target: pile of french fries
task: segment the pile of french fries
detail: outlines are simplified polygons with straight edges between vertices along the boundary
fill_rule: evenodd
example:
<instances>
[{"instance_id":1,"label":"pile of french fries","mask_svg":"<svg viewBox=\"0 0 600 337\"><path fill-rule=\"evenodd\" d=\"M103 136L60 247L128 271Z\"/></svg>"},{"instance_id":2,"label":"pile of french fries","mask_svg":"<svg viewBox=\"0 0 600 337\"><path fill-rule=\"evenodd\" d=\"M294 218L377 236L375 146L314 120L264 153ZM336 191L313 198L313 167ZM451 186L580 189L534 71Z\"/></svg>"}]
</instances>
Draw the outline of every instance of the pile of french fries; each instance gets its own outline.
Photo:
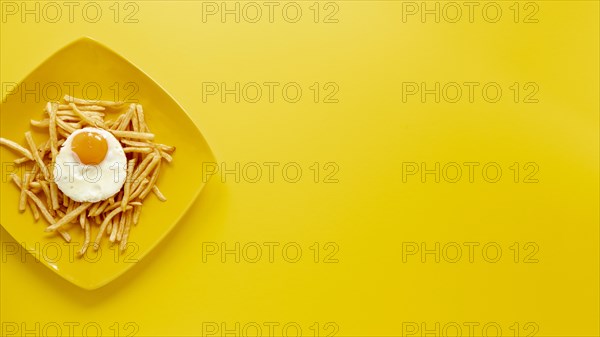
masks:
<instances>
[{"instance_id":1,"label":"pile of french fries","mask_svg":"<svg viewBox=\"0 0 600 337\"><path fill-rule=\"evenodd\" d=\"M160 201L167 201L156 184L163 161L171 162L175 147L153 142L154 137L145 121L143 107L139 104L130 104L124 112L126 105L120 102L84 100L66 95L63 102L48 102L45 109L45 118L41 120L31 120L31 126L49 131L49 139L39 144L35 143L30 131L25 132L27 147L22 146L15 142L1 137L0 143L23 156L14 160L17 165L33 165L30 170L20 170L25 172L22 176L12 173L12 180L20 191L19 209L22 213L29 207L36 221L42 216L48 223L47 232L56 232L68 242L72 240L68 230L74 227L79 228L84 232L84 241L77 255L83 256L91 243L96 251L105 235L111 243L119 243L121 251L126 249L131 226L138 223L144 199L152 192ZM126 180L124 186L119 193L103 201L93 203L87 202L80 203L69 198L58 189L53 176L53 169L59 148L73 131L89 126L104 129L112 133L121 143L128 159ZM120 113L116 119L107 121L106 117L115 113ZM91 240L94 228L98 228L92 244Z\"/></svg>"}]
</instances>

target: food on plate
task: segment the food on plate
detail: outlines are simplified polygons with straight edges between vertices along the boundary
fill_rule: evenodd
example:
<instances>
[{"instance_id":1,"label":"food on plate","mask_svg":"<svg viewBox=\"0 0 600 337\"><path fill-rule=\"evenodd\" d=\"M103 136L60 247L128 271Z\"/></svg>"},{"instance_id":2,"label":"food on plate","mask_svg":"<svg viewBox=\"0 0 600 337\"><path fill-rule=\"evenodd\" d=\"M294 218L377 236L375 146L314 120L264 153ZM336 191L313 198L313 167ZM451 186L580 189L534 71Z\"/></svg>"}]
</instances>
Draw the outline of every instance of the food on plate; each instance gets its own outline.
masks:
<instances>
[{"instance_id":1,"label":"food on plate","mask_svg":"<svg viewBox=\"0 0 600 337\"><path fill-rule=\"evenodd\" d=\"M26 147L14 141L0 137L0 145L22 155L13 161L23 168L21 175L11 174L12 181L20 191L18 206L21 213L29 207L36 221L42 216L48 223L47 232L56 232L68 242L72 239L68 231L75 229L83 232L84 241L79 251L80 256L84 254L91 244L96 251L105 236L112 243L119 242L121 251L126 249L131 227L137 225L144 200L152 193L161 201L167 200L156 184L164 161L171 163L175 147L154 142L154 135L146 124L143 107L139 103L126 106L120 102L84 100L66 95L63 102L50 102L46 104L44 119L31 121L31 127L48 131L48 138L37 145L30 130L25 132Z\"/></svg>"},{"instance_id":2,"label":"food on plate","mask_svg":"<svg viewBox=\"0 0 600 337\"><path fill-rule=\"evenodd\" d=\"M80 202L96 202L105 200L119 192L124 185L127 171L127 159L121 143L109 132L103 129L86 127L75 131L66 138L56 158L56 166L55 171L60 176L55 176L55 181L59 190L75 201Z\"/></svg>"}]
</instances>

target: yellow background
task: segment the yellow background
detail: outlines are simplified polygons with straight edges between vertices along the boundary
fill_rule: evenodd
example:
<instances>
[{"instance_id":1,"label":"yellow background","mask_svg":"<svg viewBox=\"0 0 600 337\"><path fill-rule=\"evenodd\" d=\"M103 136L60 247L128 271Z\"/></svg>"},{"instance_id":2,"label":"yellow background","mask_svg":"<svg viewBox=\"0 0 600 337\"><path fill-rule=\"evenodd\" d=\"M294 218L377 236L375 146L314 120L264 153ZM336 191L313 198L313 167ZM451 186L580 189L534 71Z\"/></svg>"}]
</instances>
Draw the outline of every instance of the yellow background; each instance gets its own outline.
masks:
<instances>
[{"instance_id":1,"label":"yellow background","mask_svg":"<svg viewBox=\"0 0 600 337\"><path fill-rule=\"evenodd\" d=\"M116 50L156 80L185 108L206 138L216 156L228 168L253 162L298 163L304 172L299 183L288 183L276 168L273 184L268 181L266 166L258 183L215 174L189 213L155 250L119 279L96 291L86 291L73 286L33 259L2 253L0 287L2 324L33 329L57 322L66 336L66 322L79 322L76 333L87 323L96 322L107 336L113 335L115 322L124 336L134 322L137 336L200 335L210 326L233 328L256 322L268 336L267 322L276 322L275 333L281 335L283 326L296 321L305 336L313 336L316 321L323 336L339 327L336 336L402 335L409 324L432 328L456 322L467 337L465 322L476 322L479 336L483 326L495 321L507 337L517 321L521 337L538 327L537 336L597 336L599 332L599 208L598 1L538 1L534 24L522 22L532 8L520 1L519 23L514 22L513 2L496 1L503 14L497 23L486 22L477 4L472 24L463 5L463 17L458 23L436 22L434 16L402 16L408 5L392 1L338 1L337 23L323 23L326 3L321 1L319 23L314 22L313 2L297 1L304 13L297 23L286 23L281 14L281 1L270 24L266 10L257 24L212 15L203 20L203 3L198 1L137 1L136 23L124 23L125 3L120 3L120 22L114 23L113 2L97 2L104 12L97 23L88 23L77 8L71 24L66 11L57 23L14 15L0 21L0 82L18 82L57 49L82 36L90 36ZM304 89L299 103L287 103L279 93L270 104L265 94L258 103L235 102L230 94L223 103L217 95L202 99L203 82L228 83L296 82ZM433 83L496 82L503 90L500 101L488 104L477 91L472 104L464 94L458 103L434 102L433 95L402 98L403 82ZM433 166L456 162L463 167L463 177L456 183L415 175L403 180L403 162ZM232 247L256 243L265 247L260 261L252 264L242 252L239 264L233 255L203 255L203 248L214 244ZM425 243L427 249L454 243L463 247L463 256L454 264L441 251L439 264L432 255L403 256L403 246ZM486 182L476 168L473 184L469 182L463 162L498 163L504 173L497 183ZM337 83L339 103L313 103L312 83ZM511 84L536 83L538 103L515 103ZM292 263L283 258L280 247L293 242L303 248L299 263ZM495 242L503 252L495 264L482 257L481 246ZM537 164L536 183L523 183L525 163ZM324 183L327 162L337 164L336 183ZM465 241L478 243L472 263L466 255ZM521 167L519 182L515 184L510 166L516 161ZM273 262L268 261L267 242L278 243ZM326 253L337 247L336 263L324 263ZM319 182L315 184L311 165L317 162L321 168ZM2 247L14 240L2 229ZM524 263L534 246L536 263ZM314 242L320 247L319 263L314 261ZM520 247L519 263L514 261L514 242Z\"/></svg>"}]
</instances>

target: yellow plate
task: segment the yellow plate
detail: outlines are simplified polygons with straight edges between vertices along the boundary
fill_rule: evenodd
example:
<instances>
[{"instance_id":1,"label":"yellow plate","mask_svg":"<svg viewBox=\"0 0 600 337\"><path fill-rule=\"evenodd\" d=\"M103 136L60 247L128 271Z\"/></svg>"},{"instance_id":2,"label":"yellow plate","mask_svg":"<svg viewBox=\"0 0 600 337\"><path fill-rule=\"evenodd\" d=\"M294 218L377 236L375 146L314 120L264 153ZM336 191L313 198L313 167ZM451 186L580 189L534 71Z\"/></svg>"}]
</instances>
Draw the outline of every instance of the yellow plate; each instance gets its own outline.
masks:
<instances>
[{"instance_id":1,"label":"yellow plate","mask_svg":"<svg viewBox=\"0 0 600 337\"><path fill-rule=\"evenodd\" d=\"M29 209L24 214L18 211L19 192L9 179L10 172L22 173L12 162L19 156L4 148L0 150L2 166L2 182L0 186L0 223L28 252L67 280L85 289L95 289L108 283L126 271L142 258L168 234L199 194L204 185L200 174L203 162L214 160L210 149L200 132L185 112L168 93L138 68L110 49L89 38L82 38L68 45L50 57L20 83L12 86L0 106L0 135L25 145L24 132L31 129L38 143L47 138L47 132L30 127L30 119L41 119L46 100L57 99L60 95L69 94L92 99L139 101L144 107L147 122L158 142L176 146L173 163L162 166L161 174L157 183L167 198L167 202L160 202L152 195L145 200L138 225L132 228L127 250L121 254L118 250L118 245L110 246L106 239L96 254L91 248L82 259L75 255L83 240L82 231L75 226L69 231L73 239L69 245L56 235L43 232L47 223L42 219L35 223Z\"/></svg>"}]
</instances>

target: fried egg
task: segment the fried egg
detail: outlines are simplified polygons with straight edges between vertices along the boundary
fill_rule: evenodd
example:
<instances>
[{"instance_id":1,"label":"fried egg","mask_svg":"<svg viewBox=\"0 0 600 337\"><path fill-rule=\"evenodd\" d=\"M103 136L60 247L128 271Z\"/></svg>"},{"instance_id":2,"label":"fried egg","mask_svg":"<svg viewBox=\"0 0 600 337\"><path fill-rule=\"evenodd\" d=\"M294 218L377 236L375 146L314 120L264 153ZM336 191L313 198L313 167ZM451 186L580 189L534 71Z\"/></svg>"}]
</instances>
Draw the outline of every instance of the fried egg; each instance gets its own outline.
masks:
<instances>
[{"instance_id":1,"label":"fried egg","mask_svg":"<svg viewBox=\"0 0 600 337\"><path fill-rule=\"evenodd\" d=\"M70 198L78 202L98 202L109 198L119 192L123 186L126 178L127 168L127 159L124 151L119 141L108 131L96 128L87 127L75 131L65 140L56 158L56 164L53 170L56 184L60 190Z\"/></svg>"}]
</instances>

